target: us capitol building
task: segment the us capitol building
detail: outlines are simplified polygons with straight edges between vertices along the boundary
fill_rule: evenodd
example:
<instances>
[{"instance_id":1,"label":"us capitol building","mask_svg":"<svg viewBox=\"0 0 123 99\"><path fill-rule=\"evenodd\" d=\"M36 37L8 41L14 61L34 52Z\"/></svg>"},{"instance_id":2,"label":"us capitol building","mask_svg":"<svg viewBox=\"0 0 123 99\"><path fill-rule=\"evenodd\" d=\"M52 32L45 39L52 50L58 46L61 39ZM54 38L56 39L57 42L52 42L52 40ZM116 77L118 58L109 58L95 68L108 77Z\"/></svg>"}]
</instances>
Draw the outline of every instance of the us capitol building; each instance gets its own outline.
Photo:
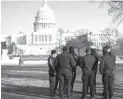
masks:
<instances>
[{"instance_id":1,"label":"us capitol building","mask_svg":"<svg viewBox=\"0 0 123 99\"><path fill-rule=\"evenodd\" d=\"M58 44L59 40L58 42L59 37L58 36L59 34L57 30L55 16L53 12L49 7L47 3L47 0L44 0L42 5L40 9L39 9L35 18L35 20L33 24L34 25L34 29L33 32L28 34L21 31L20 32L16 34L12 34L6 37L6 42L8 46L13 43L14 41L17 46L18 49L22 49L24 52L23 54L31 55L29 54L40 55L38 54L43 55L50 54L50 52L52 49L56 49L59 45ZM88 40L92 42L99 49L103 46L101 45L108 42L109 41L104 38L108 36L108 38L114 38L114 36L112 32L109 36L109 34L101 33L90 33L91 32L87 33L86 32ZM76 33L75 31L73 32L64 32L62 36L62 45L65 45L67 41L67 39L75 38L76 37Z\"/></svg>"},{"instance_id":2,"label":"us capitol building","mask_svg":"<svg viewBox=\"0 0 123 99\"><path fill-rule=\"evenodd\" d=\"M40 54L38 53L43 54L49 54L52 49L56 48L56 36L57 30L55 16L53 12L49 7L47 3L47 0L44 0L41 8L39 9L35 18L34 25L34 30L31 34L27 34L23 32L20 31L20 33L9 36L8 40L7 40L8 42L6 43L14 42L16 43L18 48L23 49L25 54Z\"/></svg>"}]
</instances>

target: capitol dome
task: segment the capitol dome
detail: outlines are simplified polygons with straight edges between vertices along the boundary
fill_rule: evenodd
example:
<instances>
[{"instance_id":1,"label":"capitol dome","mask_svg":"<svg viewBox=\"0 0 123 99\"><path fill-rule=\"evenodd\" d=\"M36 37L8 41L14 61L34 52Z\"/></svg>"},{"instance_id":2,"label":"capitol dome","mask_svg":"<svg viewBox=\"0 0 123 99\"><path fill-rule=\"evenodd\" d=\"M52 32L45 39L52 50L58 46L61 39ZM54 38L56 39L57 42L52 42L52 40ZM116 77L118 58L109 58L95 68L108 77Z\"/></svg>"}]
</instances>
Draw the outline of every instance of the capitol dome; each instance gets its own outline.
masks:
<instances>
[{"instance_id":1,"label":"capitol dome","mask_svg":"<svg viewBox=\"0 0 123 99\"><path fill-rule=\"evenodd\" d=\"M43 3L43 5L39 10L37 13L36 17L35 18L35 22L46 23L56 23L55 18L55 16L53 12L47 4L47 1L45 0Z\"/></svg>"}]
</instances>

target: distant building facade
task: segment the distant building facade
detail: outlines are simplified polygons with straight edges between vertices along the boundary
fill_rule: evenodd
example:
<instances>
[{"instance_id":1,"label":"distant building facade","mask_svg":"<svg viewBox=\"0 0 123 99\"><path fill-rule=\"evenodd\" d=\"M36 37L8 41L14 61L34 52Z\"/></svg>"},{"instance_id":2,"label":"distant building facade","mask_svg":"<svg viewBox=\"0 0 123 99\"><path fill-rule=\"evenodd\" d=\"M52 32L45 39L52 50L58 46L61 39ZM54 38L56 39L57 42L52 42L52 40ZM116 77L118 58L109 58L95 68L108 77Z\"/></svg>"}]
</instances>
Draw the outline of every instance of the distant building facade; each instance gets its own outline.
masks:
<instances>
[{"instance_id":1,"label":"distant building facade","mask_svg":"<svg viewBox=\"0 0 123 99\"><path fill-rule=\"evenodd\" d=\"M10 35L6 37L6 43L7 47L11 45L12 41L12 36Z\"/></svg>"},{"instance_id":2,"label":"distant building facade","mask_svg":"<svg viewBox=\"0 0 123 99\"><path fill-rule=\"evenodd\" d=\"M16 42L14 43L17 44L17 47L23 50L24 50L25 53L32 54L49 54L51 50L56 48L59 44L58 45L59 41L57 41L57 29L58 31L56 24L55 16L53 12L49 7L47 3L47 0L44 0L43 3L42 7L39 9L35 18L35 20L33 24L34 26L33 32L29 34L22 32L18 32L20 33L10 35L7 37L6 38L7 43L9 46L12 42ZM103 44L107 43L108 41L107 37L113 39L113 34L95 33L88 32L86 33L88 41L90 41L99 49L101 49ZM62 34L61 41L60 41L62 45L66 45L66 44L68 40L74 39L81 34L74 31L66 31L66 32ZM83 35L85 35L84 33Z\"/></svg>"},{"instance_id":3,"label":"distant building facade","mask_svg":"<svg viewBox=\"0 0 123 99\"><path fill-rule=\"evenodd\" d=\"M102 49L102 48L105 44L109 43L109 40L111 42L112 41L114 45L116 42L116 40L114 34L101 33L97 33L89 32L85 34L82 35L87 35L87 40L93 43L97 48L98 49ZM79 38L80 33L72 32L66 32L64 33L63 33L62 37L63 45L65 45L67 41L73 39L77 37L77 34ZM82 39L85 39L83 36Z\"/></svg>"},{"instance_id":4,"label":"distant building facade","mask_svg":"<svg viewBox=\"0 0 123 99\"><path fill-rule=\"evenodd\" d=\"M113 45L114 43L115 45L116 41L115 37L113 33L112 34L102 33L94 33L90 32L89 34L88 32L88 40L92 42L98 49L102 49L102 47L110 42L112 42Z\"/></svg>"},{"instance_id":5,"label":"distant building facade","mask_svg":"<svg viewBox=\"0 0 123 99\"><path fill-rule=\"evenodd\" d=\"M55 16L52 10L48 7L47 2L48 1L44 1L43 4L43 5L39 10L37 13L36 17L35 18L34 27L34 31L31 35L32 41L30 43L31 46L39 45L42 50L49 51L55 48L56 46L56 36L57 30L56 25Z\"/></svg>"},{"instance_id":6,"label":"distant building facade","mask_svg":"<svg viewBox=\"0 0 123 99\"><path fill-rule=\"evenodd\" d=\"M9 44L13 42L15 42L16 45L17 43L17 47L24 50L24 52L28 52L29 55L29 53L36 54L49 54L51 50L56 48L56 36L57 30L55 16L53 12L49 7L47 3L47 0L44 0L42 5L38 12L37 13L37 14L35 18L34 25L33 23L34 27L34 31L32 33L28 34L21 31L20 32L16 34L12 34L11 36L7 36L6 38L7 44Z\"/></svg>"},{"instance_id":7,"label":"distant building facade","mask_svg":"<svg viewBox=\"0 0 123 99\"><path fill-rule=\"evenodd\" d=\"M17 34L17 36L16 40L17 38L16 42L17 40L16 44L19 45L24 45L28 43L26 43L27 39L27 35L23 32L19 31L21 32Z\"/></svg>"}]
</instances>

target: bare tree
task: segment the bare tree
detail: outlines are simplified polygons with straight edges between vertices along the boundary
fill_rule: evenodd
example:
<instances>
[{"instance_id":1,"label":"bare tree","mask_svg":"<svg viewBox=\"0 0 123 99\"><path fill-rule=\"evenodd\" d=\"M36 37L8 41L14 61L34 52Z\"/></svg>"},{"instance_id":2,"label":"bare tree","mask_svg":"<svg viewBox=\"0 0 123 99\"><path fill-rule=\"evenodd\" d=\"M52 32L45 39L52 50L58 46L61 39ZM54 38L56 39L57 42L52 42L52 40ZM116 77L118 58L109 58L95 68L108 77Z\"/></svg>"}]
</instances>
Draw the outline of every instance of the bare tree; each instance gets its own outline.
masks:
<instances>
[{"instance_id":1,"label":"bare tree","mask_svg":"<svg viewBox=\"0 0 123 99\"><path fill-rule=\"evenodd\" d=\"M120 39L117 39L115 48L113 48L113 52L118 55L123 55L123 38L118 38Z\"/></svg>"},{"instance_id":2,"label":"bare tree","mask_svg":"<svg viewBox=\"0 0 123 99\"><path fill-rule=\"evenodd\" d=\"M92 42L88 41L88 30L84 29L79 29L81 30L77 30L75 34L77 36L73 39L71 39L66 42L68 43L66 44L71 45L80 49L82 49L88 46L92 45Z\"/></svg>"},{"instance_id":3,"label":"bare tree","mask_svg":"<svg viewBox=\"0 0 123 99\"><path fill-rule=\"evenodd\" d=\"M113 16L112 21L113 24L117 26L118 26L123 23L123 1L113 0L101 0L100 3L100 7L104 7L102 6L107 5L109 6L108 10L108 14ZM92 2L88 1L91 3L95 3L97 1L95 0L91 1Z\"/></svg>"},{"instance_id":4,"label":"bare tree","mask_svg":"<svg viewBox=\"0 0 123 99\"><path fill-rule=\"evenodd\" d=\"M117 40L117 44L119 45L120 51L121 49L123 53L123 38L121 38Z\"/></svg>"},{"instance_id":5,"label":"bare tree","mask_svg":"<svg viewBox=\"0 0 123 99\"><path fill-rule=\"evenodd\" d=\"M119 32L116 28L112 29L108 27L109 28L105 28L105 29L101 31L103 35L101 36L100 36L102 40L103 40L107 41L106 45L109 45L114 46L116 43L116 39L120 38L119 37ZM102 45L103 46L106 44Z\"/></svg>"},{"instance_id":6,"label":"bare tree","mask_svg":"<svg viewBox=\"0 0 123 99\"><path fill-rule=\"evenodd\" d=\"M101 8L104 4L107 4L109 6L108 13L108 14L113 16L112 22L117 26L118 26L123 23L123 1L109 0L102 0L100 4Z\"/></svg>"}]
</instances>

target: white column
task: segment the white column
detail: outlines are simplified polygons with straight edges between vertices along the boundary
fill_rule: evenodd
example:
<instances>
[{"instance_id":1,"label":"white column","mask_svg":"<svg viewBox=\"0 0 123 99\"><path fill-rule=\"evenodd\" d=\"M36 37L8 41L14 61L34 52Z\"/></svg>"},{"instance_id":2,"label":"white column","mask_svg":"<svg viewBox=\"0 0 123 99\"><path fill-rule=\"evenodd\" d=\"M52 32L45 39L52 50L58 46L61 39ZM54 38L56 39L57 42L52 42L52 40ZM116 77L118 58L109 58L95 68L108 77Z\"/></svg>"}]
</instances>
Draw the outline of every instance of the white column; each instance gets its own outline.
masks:
<instances>
[{"instance_id":1,"label":"white column","mask_svg":"<svg viewBox=\"0 0 123 99\"><path fill-rule=\"evenodd\" d=\"M35 41L35 35L33 35L33 44Z\"/></svg>"},{"instance_id":2,"label":"white column","mask_svg":"<svg viewBox=\"0 0 123 99\"><path fill-rule=\"evenodd\" d=\"M39 41L39 35L37 35L37 44Z\"/></svg>"},{"instance_id":3,"label":"white column","mask_svg":"<svg viewBox=\"0 0 123 99\"><path fill-rule=\"evenodd\" d=\"M44 22L43 24L43 29L44 27Z\"/></svg>"}]
</instances>

